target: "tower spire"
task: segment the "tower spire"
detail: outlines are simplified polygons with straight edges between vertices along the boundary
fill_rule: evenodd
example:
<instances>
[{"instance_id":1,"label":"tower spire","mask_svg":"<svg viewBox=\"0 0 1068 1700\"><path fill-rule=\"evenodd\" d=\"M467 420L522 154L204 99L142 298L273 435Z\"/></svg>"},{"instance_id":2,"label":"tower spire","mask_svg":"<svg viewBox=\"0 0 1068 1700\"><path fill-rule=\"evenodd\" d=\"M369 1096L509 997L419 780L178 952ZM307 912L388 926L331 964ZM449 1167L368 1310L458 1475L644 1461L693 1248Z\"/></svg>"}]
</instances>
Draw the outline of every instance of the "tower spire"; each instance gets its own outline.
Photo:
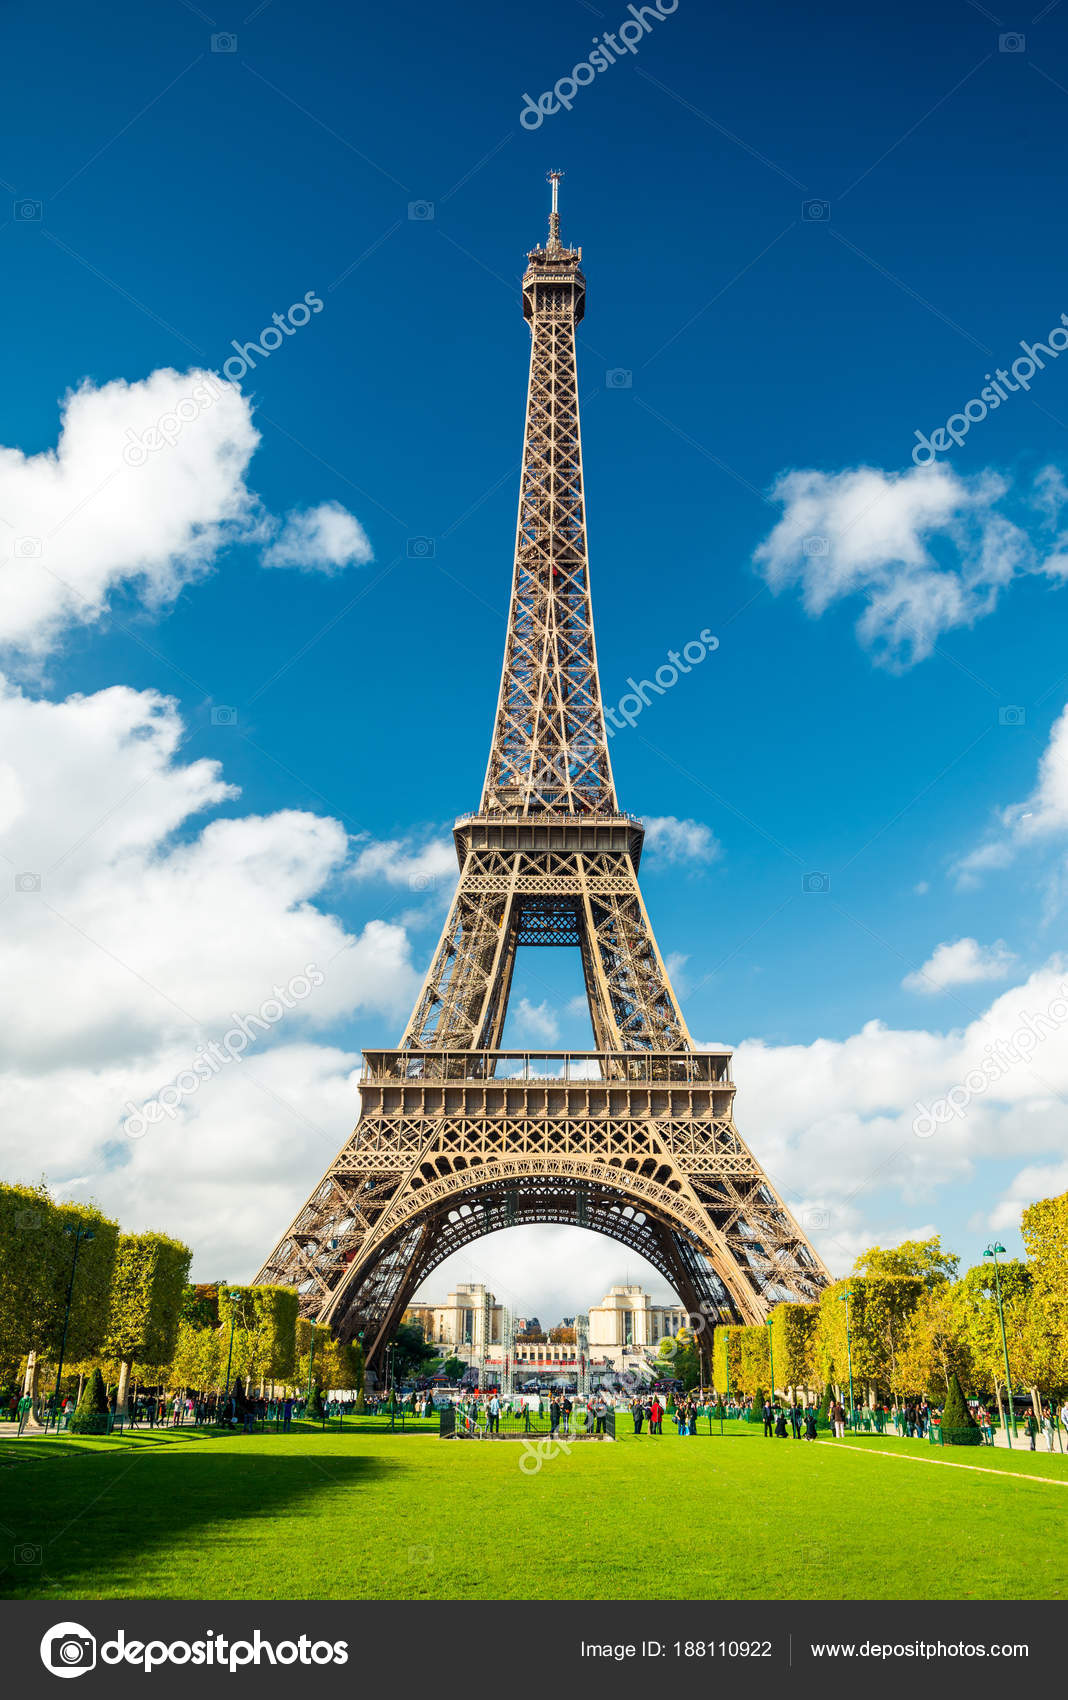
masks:
<instances>
[{"instance_id":1,"label":"tower spire","mask_svg":"<svg viewBox=\"0 0 1068 1700\"><path fill-rule=\"evenodd\" d=\"M549 236L547 251L551 254L557 254L562 251L560 239L560 226L558 204L558 186L564 172L557 170L552 170L547 173L547 179L550 183L552 199L549 220Z\"/></svg>"}]
</instances>

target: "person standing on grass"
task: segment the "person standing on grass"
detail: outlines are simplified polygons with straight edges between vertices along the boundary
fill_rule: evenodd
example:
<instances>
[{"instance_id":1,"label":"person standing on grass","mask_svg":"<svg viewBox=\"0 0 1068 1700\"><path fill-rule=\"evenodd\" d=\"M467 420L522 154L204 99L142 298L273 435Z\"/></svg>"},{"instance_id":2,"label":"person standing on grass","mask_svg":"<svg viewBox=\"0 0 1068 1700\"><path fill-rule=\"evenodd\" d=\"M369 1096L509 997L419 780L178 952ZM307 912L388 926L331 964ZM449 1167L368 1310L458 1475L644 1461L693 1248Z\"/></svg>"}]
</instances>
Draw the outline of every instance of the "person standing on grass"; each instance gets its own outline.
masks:
<instances>
[{"instance_id":1,"label":"person standing on grass","mask_svg":"<svg viewBox=\"0 0 1068 1700\"><path fill-rule=\"evenodd\" d=\"M662 1431L661 1425L662 1421L663 1409L660 1404L658 1395L654 1394L650 1410L650 1435L659 1435Z\"/></svg>"},{"instance_id":2,"label":"person standing on grass","mask_svg":"<svg viewBox=\"0 0 1068 1700\"><path fill-rule=\"evenodd\" d=\"M499 1434L500 1407L500 1401L495 1391L489 1400L488 1409L488 1432Z\"/></svg>"},{"instance_id":3,"label":"person standing on grass","mask_svg":"<svg viewBox=\"0 0 1068 1700\"><path fill-rule=\"evenodd\" d=\"M767 1437L773 1437L774 1431L773 1410L770 1400L765 1399L763 1407L763 1419L764 1435Z\"/></svg>"},{"instance_id":4,"label":"person standing on grass","mask_svg":"<svg viewBox=\"0 0 1068 1700\"><path fill-rule=\"evenodd\" d=\"M794 1439L801 1439L803 1411L796 1395L790 1408L790 1421Z\"/></svg>"},{"instance_id":5,"label":"person standing on grass","mask_svg":"<svg viewBox=\"0 0 1068 1700\"><path fill-rule=\"evenodd\" d=\"M558 1433L560 1423L561 1409L557 1395L553 1393L550 1398L549 1406L550 1428L550 1438L555 1438Z\"/></svg>"},{"instance_id":6,"label":"person standing on grass","mask_svg":"<svg viewBox=\"0 0 1068 1700\"><path fill-rule=\"evenodd\" d=\"M640 1398L635 1398L632 1402L631 1408L632 1412L635 1436L640 1436L645 1415L644 1407Z\"/></svg>"}]
</instances>

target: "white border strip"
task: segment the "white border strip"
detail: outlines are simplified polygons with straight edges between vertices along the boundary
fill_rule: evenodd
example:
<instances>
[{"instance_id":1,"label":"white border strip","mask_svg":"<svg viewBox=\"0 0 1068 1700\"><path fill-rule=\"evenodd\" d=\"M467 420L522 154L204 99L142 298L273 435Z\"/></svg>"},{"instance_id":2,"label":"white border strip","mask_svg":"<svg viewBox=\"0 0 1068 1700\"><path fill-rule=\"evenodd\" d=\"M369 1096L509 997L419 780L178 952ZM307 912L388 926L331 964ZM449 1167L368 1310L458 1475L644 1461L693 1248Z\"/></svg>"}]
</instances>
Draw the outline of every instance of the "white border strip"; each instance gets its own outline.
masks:
<instances>
[{"instance_id":1,"label":"white border strip","mask_svg":"<svg viewBox=\"0 0 1068 1700\"><path fill-rule=\"evenodd\" d=\"M878 1455L909 1461L937 1463L946 1467L961 1468L975 1472L988 1474L1017 1481L1033 1481L1057 1485L1068 1486L1068 1478L1049 1478L1028 1473L970 1465L952 1460L913 1454L896 1454L880 1449L853 1447L837 1448L855 1455ZM824 1441L817 1443L834 1447L833 1441Z\"/></svg>"}]
</instances>

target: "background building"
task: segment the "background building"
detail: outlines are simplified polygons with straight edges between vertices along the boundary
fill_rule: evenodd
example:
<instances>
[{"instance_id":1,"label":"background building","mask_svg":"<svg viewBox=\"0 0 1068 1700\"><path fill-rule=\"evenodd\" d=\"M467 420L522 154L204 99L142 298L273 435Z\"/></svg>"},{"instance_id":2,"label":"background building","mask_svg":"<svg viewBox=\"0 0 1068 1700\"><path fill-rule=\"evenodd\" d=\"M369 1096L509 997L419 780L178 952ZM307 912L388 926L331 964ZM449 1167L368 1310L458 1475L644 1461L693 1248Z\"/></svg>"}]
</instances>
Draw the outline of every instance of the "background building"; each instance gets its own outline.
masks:
<instances>
[{"instance_id":1,"label":"background building","mask_svg":"<svg viewBox=\"0 0 1068 1700\"><path fill-rule=\"evenodd\" d=\"M615 1285L589 1313L589 1366L596 1375L632 1369L655 1358L658 1341L666 1335L676 1335L688 1317L681 1305L657 1305L640 1285ZM492 1365L503 1364L505 1311L483 1284L458 1284L443 1304L415 1303L406 1310L403 1320L417 1322L442 1357L456 1356L472 1366L480 1363L485 1339L487 1361ZM577 1369L577 1350L574 1340L574 1316L543 1328L536 1317L516 1317L514 1361L519 1379L568 1375ZM571 1339L552 1338L565 1330L571 1332Z\"/></svg>"},{"instance_id":2,"label":"background building","mask_svg":"<svg viewBox=\"0 0 1068 1700\"><path fill-rule=\"evenodd\" d=\"M403 1321L417 1323L423 1328L424 1336L444 1357L457 1356L469 1364L478 1363L485 1345L491 1349L502 1342L503 1308L482 1283L458 1283L455 1291L449 1294L443 1304L415 1303L405 1311Z\"/></svg>"}]
</instances>

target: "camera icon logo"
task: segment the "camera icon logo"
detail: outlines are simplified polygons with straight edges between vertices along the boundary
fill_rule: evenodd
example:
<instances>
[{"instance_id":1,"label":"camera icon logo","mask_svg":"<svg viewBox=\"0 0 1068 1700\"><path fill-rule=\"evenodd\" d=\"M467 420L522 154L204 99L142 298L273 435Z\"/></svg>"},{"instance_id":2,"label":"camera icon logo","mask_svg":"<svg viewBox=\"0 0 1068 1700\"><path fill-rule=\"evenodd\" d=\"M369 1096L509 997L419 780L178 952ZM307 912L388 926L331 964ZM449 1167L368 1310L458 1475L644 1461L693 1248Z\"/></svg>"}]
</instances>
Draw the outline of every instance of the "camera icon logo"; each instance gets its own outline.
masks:
<instances>
[{"instance_id":1,"label":"camera icon logo","mask_svg":"<svg viewBox=\"0 0 1068 1700\"><path fill-rule=\"evenodd\" d=\"M86 1628L78 1623L65 1622L56 1625L44 1634L40 1648L42 1663L54 1675L65 1679L79 1676L96 1667L96 1639Z\"/></svg>"},{"instance_id":2,"label":"camera icon logo","mask_svg":"<svg viewBox=\"0 0 1068 1700\"><path fill-rule=\"evenodd\" d=\"M213 33L210 39L211 53L228 54L237 53L237 35L231 32Z\"/></svg>"},{"instance_id":3,"label":"camera icon logo","mask_svg":"<svg viewBox=\"0 0 1068 1700\"><path fill-rule=\"evenodd\" d=\"M605 378L605 384L607 389L631 389L633 384L633 375L631 369L615 368L606 369Z\"/></svg>"},{"instance_id":4,"label":"camera icon logo","mask_svg":"<svg viewBox=\"0 0 1068 1700\"><path fill-rule=\"evenodd\" d=\"M819 557L826 556L829 552L829 543L826 537L813 535L803 539L802 546L803 554L807 557Z\"/></svg>"},{"instance_id":5,"label":"camera icon logo","mask_svg":"<svg viewBox=\"0 0 1068 1700\"><path fill-rule=\"evenodd\" d=\"M30 199L20 199L13 202L13 216L16 222L41 222L43 215L43 203L39 201Z\"/></svg>"},{"instance_id":6,"label":"camera icon logo","mask_svg":"<svg viewBox=\"0 0 1068 1700\"><path fill-rule=\"evenodd\" d=\"M423 200L417 200L408 203L408 220L418 222L428 222L435 220L435 203Z\"/></svg>"},{"instance_id":7,"label":"camera icon logo","mask_svg":"<svg viewBox=\"0 0 1068 1700\"><path fill-rule=\"evenodd\" d=\"M407 539L407 557L414 559L427 559L435 556L435 540L427 537L415 537Z\"/></svg>"},{"instance_id":8,"label":"camera icon logo","mask_svg":"<svg viewBox=\"0 0 1068 1700\"><path fill-rule=\"evenodd\" d=\"M802 221L819 222L828 222L830 218L830 203L824 200L816 199L810 199L802 202Z\"/></svg>"},{"instance_id":9,"label":"camera icon logo","mask_svg":"<svg viewBox=\"0 0 1068 1700\"><path fill-rule=\"evenodd\" d=\"M22 537L15 540L15 555L20 558L36 558L42 556L42 542L40 538L32 537Z\"/></svg>"},{"instance_id":10,"label":"camera icon logo","mask_svg":"<svg viewBox=\"0 0 1068 1700\"><path fill-rule=\"evenodd\" d=\"M1004 727L1020 727L1026 725L1026 711L1024 707L1019 705L1004 705L998 709L998 725Z\"/></svg>"},{"instance_id":11,"label":"camera icon logo","mask_svg":"<svg viewBox=\"0 0 1068 1700\"><path fill-rule=\"evenodd\" d=\"M1018 54L1026 51L1026 36L1018 32L1007 32L999 35L999 52Z\"/></svg>"},{"instance_id":12,"label":"camera icon logo","mask_svg":"<svg viewBox=\"0 0 1068 1700\"><path fill-rule=\"evenodd\" d=\"M804 875L802 881L802 889L804 893L828 893L830 883L828 874L824 872L811 872Z\"/></svg>"},{"instance_id":13,"label":"camera icon logo","mask_svg":"<svg viewBox=\"0 0 1068 1700\"><path fill-rule=\"evenodd\" d=\"M219 705L211 709L210 716L210 721L213 726L232 726L238 723L238 712L235 707L227 705Z\"/></svg>"},{"instance_id":14,"label":"camera icon logo","mask_svg":"<svg viewBox=\"0 0 1068 1700\"><path fill-rule=\"evenodd\" d=\"M25 871L15 875L14 888L17 893L35 893L41 890L41 877L37 872Z\"/></svg>"},{"instance_id":15,"label":"camera icon logo","mask_svg":"<svg viewBox=\"0 0 1068 1700\"><path fill-rule=\"evenodd\" d=\"M830 1218L829 1213L826 1209L818 1208L813 1208L806 1211L803 1216L804 1226L809 1229L823 1229L829 1225Z\"/></svg>"},{"instance_id":16,"label":"camera icon logo","mask_svg":"<svg viewBox=\"0 0 1068 1700\"><path fill-rule=\"evenodd\" d=\"M42 1563L43 1549L39 1544L23 1543L14 1548L13 1557L16 1565L38 1565Z\"/></svg>"}]
</instances>

